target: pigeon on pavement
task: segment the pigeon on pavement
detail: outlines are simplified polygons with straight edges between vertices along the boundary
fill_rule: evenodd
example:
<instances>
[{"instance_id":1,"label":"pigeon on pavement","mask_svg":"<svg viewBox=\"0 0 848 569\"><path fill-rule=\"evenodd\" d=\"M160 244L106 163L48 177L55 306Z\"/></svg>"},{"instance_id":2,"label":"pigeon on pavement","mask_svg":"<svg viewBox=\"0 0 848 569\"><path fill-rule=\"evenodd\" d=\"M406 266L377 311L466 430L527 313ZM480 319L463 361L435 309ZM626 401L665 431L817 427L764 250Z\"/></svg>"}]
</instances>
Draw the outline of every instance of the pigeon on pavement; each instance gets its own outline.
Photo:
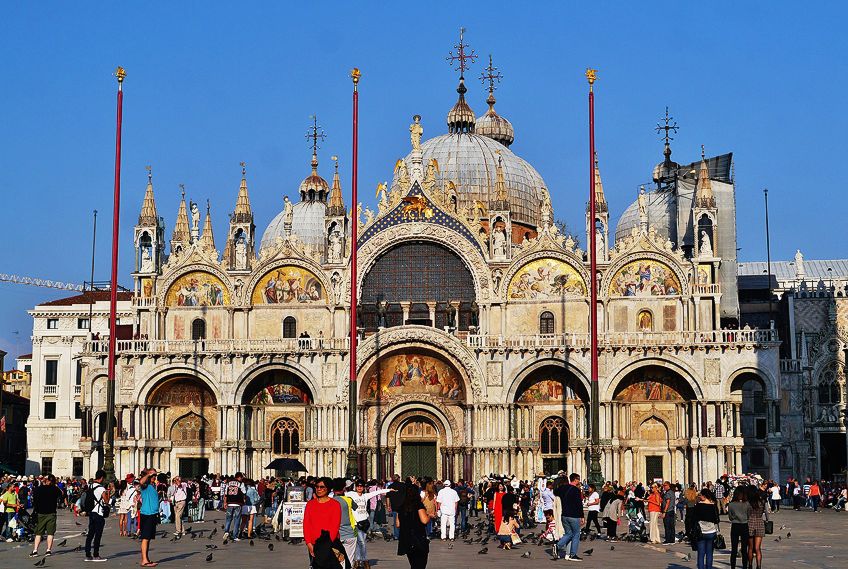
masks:
<instances>
[{"instance_id":1,"label":"pigeon on pavement","mask_svg":"<svg viewBox=\"0 0 848 569\"><path fill-rule=\"evenodd\" d=\"M213 560L213 554L211 551L206 557L206 562L212 562Z\"/></svg>"},{"instance_id":2,"label":"pigeon on pavement","mask_svg":"<svg viewBox=\"0 0 848 569\"><path fill-rule=\"evenodd\" d=\"M483 547L482 549L478 551L478 554L487 554L488 550L488 548L487 547Z\"/></svg>"}]
</instances>

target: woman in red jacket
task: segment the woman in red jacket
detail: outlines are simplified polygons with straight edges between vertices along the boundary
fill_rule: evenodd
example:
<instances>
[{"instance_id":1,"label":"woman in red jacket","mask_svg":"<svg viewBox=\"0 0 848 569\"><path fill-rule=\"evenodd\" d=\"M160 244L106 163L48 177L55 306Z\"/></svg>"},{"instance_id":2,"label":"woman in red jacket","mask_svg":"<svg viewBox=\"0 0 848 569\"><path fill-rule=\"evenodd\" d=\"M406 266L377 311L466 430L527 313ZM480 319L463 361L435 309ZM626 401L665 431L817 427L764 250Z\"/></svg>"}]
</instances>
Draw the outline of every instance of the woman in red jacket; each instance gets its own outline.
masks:
<instances>
[{"instance_id":1,"label":"woman in red jacket","mask_svg":"<svg viewBox=\"0 0 848 569\"><path fill-rule=\"evenodd\" d=\"M313 499L307 502L304 513L303 528L304 539L311 559L315 556L314 545L324 531L328 533L330 542L338 541L341 516L341 509L339 503L329 497L331 479L327 477L318 478L315 488L315 494Z\"/></svg>"}]
</instances>

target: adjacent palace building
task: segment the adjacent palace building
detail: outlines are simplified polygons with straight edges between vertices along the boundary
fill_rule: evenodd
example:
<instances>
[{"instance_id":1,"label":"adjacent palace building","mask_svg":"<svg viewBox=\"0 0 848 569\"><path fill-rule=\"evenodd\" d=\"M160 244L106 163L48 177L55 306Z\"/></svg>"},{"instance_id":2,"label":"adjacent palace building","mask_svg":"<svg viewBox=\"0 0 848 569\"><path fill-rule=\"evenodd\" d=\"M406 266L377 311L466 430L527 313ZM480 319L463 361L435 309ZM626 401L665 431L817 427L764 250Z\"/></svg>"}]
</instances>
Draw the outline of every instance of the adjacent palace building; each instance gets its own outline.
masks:
<instances>
[{"instance_id":1,"label":"adjacent palace building","mask_svg":"<svg viewBox=\"0 0 848 569\"><path fill-rule=\"evenodd\" d=\"M555 221L550 189L534 167L511 150L515 136L511 122L497 113L491 87L487 111L477 118L465 99L466 87L460 80L458 100L447 116L447 132L422 141L424 125L417 115L410 127L411 152L395 163L392 183L380 187L377 210L355 208L359 217L357 279L350 283L351 212L343 200L338 164L329 184L320 174L316 148L296 203L285 198L280 214L258 235L244 175L226 233L215 242L208 207L203 224L197 204L182 200L173 228L166 228L156 206L152 181L148 181L134 235L134 289L121 295L116 385L116 467L119 475L148 466L185 474L243 471L256 478L275 457L298 457L312 474L343 475L347 465L349 414L355 414L360 471L369 476L420 474L457 479L504 472L526 478L563 469L587 474L590 419L588 254ZM808 332L777 317L804 278L767 284L778 300L757 326L748 326L741 313L736 241L735 191L731 155L701 158L690 164L674 163L667 138L664 159L653 170L654 186L643 191L612 228L596 159L597 214L578 241L596 231L599 266L600 428L603 473L606 479L704 481L728 472L758 471L774 479L819 469L819 430L843 437L831 445L844 458L844 360L846 307L832 285L805 289L817 306L810 308ZM102 462L106 404L108 292L95 292L34 307L32 411L29 420L29 470L89 477ZM359 297L356 402L349 400L349 310L352 285ZM832 378L833 391L819 391L820 377ZM762 312L756 286L749 303Z\"/></svg>"}]
</instances>

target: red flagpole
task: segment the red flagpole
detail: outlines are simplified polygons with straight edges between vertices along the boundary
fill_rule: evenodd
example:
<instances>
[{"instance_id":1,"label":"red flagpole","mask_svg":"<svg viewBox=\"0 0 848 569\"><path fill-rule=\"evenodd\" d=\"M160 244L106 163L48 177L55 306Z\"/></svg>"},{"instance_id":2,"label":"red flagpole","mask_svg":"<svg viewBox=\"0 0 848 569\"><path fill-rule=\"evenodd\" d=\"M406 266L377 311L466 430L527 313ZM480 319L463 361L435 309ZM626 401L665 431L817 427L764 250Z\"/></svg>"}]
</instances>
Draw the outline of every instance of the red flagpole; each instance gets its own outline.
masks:
<instances>
[{"instance_id":1,"label":"red flagpole","mask_svg":"<svg viewBox=\"0 0 848 569\"><path fill-rule=\"evenodd\" d=\"M122 127L122 103L123 97L122 86L126 73L122 67L118 67L115 74L118 80L117 103L115 175L114 182L113 228L111 278L110 283L110 307L108 357L108 377L106 427L106 438L104 446L104 461L103 465L107 480L115 480L114 449L114 429L115 385L117 288L120 198L121 141Z\"/></svg>"},{"instance_id":2,"label":"red flagpole","mask_svg":"<svg viewBox=\"0 0 848 569\"><path fill-rule=\"evenodd\" d=\"M590 182L589 209L590 216L589 233L590 287L590 327L591 349L590 357L591 395L591 430L589 474L588 478L591 483L599 484L603 482L600 463L599 414L598 353L597 307L598 301L597 279L596 236L595 164L594 113L594 96L593 87L596 77L596 70L587 69L586 76L589 82L589 92L588 96L589 110L589 148Z\"/></svg>"},{"instance_id":3,"label":"red flagpole","mask_svg":"<svg viewBox=\"0 0 848 569\"><path fill-rule=\"evenodd\" d=\"M349 476L356 476L359 470L356 450L357 374L356 356L358 327L357 320L357 246L358 214L357 210L358 196L357 190L358 178L358 84L362 74L357 67L351 71L351 78L353 82L352 145L352 174L351 178L352 198L351 251L350 286L351 295L350 302L350 348L349 357L350 361L349 390L349 442L347 472Z\"/></svg>"}]
</instances>

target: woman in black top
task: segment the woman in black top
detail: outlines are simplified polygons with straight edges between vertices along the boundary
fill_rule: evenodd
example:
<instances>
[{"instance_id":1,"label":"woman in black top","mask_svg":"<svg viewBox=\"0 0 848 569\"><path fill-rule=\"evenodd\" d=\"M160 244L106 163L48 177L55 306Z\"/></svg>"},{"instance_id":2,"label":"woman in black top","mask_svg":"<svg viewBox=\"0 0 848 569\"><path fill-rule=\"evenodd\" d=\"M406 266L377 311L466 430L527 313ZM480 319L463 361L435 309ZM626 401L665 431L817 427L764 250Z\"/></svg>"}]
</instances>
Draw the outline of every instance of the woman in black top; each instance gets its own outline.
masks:
<instances>
[{"instance_id":1,"label":"woman in black top","mask_svg":"<svg viewBox=\"0 0 848 569\"><path fill-rule=\"evenodd\" d=\"M396 523L399 529L398 555L406 555L410 564L410 569L426 569L429 551L429 541L426 535L425 526L430 520L420 496L420 488L407 478L404 484L404 498L396 519Z\"/></svg>"},{"instance_id":2,"label":"woman in black top","mask_svg":"<svg viewBox=\"0 0 848 569\"><path fill-rule=\"evenodd\" d=\"M713 569L713 551L715 538L718 532L719 519L715 496L711 490L704 488L700 493L692 515L692 530L694 534L690 539L692 547L697 550L697 569ZM697 540L692 538L697 536Z\"/></svg>"}]
</instances>

